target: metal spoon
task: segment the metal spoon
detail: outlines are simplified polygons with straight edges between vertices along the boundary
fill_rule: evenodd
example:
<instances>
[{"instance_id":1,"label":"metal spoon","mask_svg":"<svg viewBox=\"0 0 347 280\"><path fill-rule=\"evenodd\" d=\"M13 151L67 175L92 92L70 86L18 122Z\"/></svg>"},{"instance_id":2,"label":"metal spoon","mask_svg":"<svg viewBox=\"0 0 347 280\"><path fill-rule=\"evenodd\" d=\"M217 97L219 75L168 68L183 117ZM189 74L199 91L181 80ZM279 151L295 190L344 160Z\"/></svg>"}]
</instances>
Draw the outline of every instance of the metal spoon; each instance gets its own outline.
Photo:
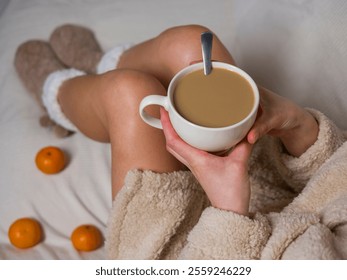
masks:
<instances>
[{"instance_id":1,"label":"metal spoon","mask_svg":"<svg viewBox=\"0 0 347 280\"><path fill-rule=\"evenodd\" d=\"M201 35L201 40L202 52L204 67L204 73L205 75L209 75L212 70L211 54L212 48L213 35L211 32L207 31L208 32L203 32Z\"/></svg>"}]
</instances>

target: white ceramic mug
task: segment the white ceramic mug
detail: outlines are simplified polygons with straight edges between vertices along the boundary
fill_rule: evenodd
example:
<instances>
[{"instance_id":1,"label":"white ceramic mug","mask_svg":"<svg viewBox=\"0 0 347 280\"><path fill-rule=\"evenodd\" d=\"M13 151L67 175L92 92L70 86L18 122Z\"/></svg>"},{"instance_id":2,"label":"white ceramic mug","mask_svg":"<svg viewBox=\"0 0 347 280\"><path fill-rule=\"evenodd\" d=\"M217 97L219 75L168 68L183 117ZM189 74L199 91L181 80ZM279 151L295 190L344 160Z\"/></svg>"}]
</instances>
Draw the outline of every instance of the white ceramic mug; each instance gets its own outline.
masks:
<instances>
[{"instance_id":1,"label":"white ceramic mug","mask_svg":"<svg viewBox=\"0 0 347 280\"><path fill-rule=\"evenodd\" d=\"M180 115L175 108L173 100L173 95L175 91L175 87L182 77L192 72L203 68L203 63L199 63L191 65L183 69L174 76L169 85L167 93L167 96L155 95L150 95L144 98L140 104L139 111L142 118L147 124L157 128L162 129L162 126L160 120L151 116L145 112L145 108L150 105L158 105L164 107L166 111L168 111L170 120L177 134L187 143L199 149L211 152L218 152L230 149L232 147L244 138L254 122L256 117L259 104L259 91L253 79L245 72L239 68L229 64L220 62L213 62L211 67L225 69L237 73L246 79L249 83L252 89L254 96L254 103L252 109L244 119L237 123L229 126L216 128L204 127L193 123L187 120Z\"/></svg>"}]
</instances>

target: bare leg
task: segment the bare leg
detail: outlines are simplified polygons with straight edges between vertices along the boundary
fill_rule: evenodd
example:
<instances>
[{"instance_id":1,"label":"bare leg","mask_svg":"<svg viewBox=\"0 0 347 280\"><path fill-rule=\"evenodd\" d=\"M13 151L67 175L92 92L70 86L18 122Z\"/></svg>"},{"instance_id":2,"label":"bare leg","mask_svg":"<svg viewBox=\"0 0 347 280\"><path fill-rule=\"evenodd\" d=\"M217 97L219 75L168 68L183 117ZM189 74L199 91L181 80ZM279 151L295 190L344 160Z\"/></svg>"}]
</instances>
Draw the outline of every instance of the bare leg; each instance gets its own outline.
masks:
<instances>
[{"instance_id":1,"label":"bare leg","mask_svg":"<svg viewBox=\"0 0 347 280\"><path fill-rule=\"evenodd\" d=\"M202 55L200 37L201 33L208 30L206 27L195 25L182 26L174 27L163 32L156 37L135 46L124 53L119 62L117 68L128 68L143 71L151 74L158 78L166 88L173 76L180 70L193 62L202 61ZM234 64L234 61L231 55L215 34L214 36L212 55L212 59L218 61Z\"/></svg>"},{"instance_id":2,"label":"bare leg","mask_svg":"<svg viewBox=\"0 0 347 280\"><path fill-rule=\"evenodd\" d=\"M148 94L166 94L166 86L175 73L192 62L201 60L200 34L208 29L200 26L185 26L170 29L162 33L157 37L138 45L124 53L118 65L118 70L108 72L102 75L92 75L74 78L64 83L61 87L59 93L59 101L66 116L87 136L95 140L111 143L112 161L112 192L114 197L123 185L124 177L129 170L136 168L146 170L152 170L156 172L169 172L186 168L167 152L165 141L162 131L146 125L141 119L138 113L139 102ZM233 59L224 46L215 37L212 59L233 63ZM158 108L152 108L150 113L159 117Z\"/></svg>"},{"instance_id":3,"label":"bare leg","mask_svg":"<svg viewBox=\"0 0 347 280\"><path fill-rule=\"evenodd\" d=\"M66 116L87 136L95 140L111 143L112 163L112 193L114 197L122 186L126 173L132 169L152 170L159 173L177 171L186 168L166 151L166 146L162 131L151 127L144 123L138 113L139 103L148 93L165 94L166 90L156 78L143 72L131 70L115 70L104 74L78 77L65 82L60 89L59 100ZM150 114L159 116L158 108L151 108Z\"/></svg>"},{"instance_id":4,"label":"bare leg","mask_svg":"<svg viewBox=\"0 0 347 280\"><path fill-rule=\"evenodd\" d=\"M143 71L151 74L159 79L164 86L167 86L172 78L178 71L187 66L192 62L202 60L201 46L200 37L201 33L208 30L206 27L195 25L174 27L163 32L156 37L133 47L123 54L118 64L117 68L128 68ZM212 51L212 59L229 63L234 64L234 61L229 52L215 35Z\"/></svg>"}]
</instances>

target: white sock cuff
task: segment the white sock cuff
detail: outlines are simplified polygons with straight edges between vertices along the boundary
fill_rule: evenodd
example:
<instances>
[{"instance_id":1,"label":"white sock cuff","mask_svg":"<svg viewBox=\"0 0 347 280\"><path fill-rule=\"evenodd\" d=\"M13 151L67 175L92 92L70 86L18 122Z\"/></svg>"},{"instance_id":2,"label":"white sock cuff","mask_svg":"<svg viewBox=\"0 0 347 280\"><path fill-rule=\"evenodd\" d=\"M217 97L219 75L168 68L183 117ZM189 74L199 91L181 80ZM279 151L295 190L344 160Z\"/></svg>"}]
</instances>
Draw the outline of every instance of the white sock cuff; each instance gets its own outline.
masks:
<instances>
[{"instance_id":1,"label":"white sock cuff","mask_svg":"<svg viewBox=\"0 0 347 280\"><path fill-rule=\"evenodd\" d=\"M63 82L67 80L78 76L85 75L85 73L81 71L74 69L66 69L60 70L54 72L49 75L45 81L43 88L42 100L45 107L46 108L50 118L58 124L70 131L76 131L78 130L74 124L66 117L62 111L59 103L58 102L57 97L59 89Z\"/></svg>"},{"instance_id":2,"label":"white sock cuff","mask_svg":"<svg viewBox=\"0 0 347 280\"><path fill-rule=\"evenodd\" d=\"M125 44L119 45L108 51L103 55L100 61L97 66L97 74L101 74L115 69L119 61L120 56L128 49L134 45L130 43L129 44Z\"/></svg>"}]
</instances>

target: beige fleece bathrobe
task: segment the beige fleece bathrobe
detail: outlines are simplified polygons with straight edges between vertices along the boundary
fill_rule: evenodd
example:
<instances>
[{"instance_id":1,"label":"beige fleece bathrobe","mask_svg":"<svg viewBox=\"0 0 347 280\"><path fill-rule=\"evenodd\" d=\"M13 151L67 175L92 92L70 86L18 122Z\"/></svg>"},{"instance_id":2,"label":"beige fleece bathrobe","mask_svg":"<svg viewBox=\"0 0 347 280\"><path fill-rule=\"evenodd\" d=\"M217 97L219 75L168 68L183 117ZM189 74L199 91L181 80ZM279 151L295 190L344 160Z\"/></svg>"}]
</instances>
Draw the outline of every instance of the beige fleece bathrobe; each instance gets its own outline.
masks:
<instances>
[{"instance_id":1,"label":"beige fleece bathrobe","mask_svg":"<svg viewBox=\"0 0 347 280\"><path fill-rule=\"evenodd\" d=\"M320 127L318 139L301 157L295 158L287 154L278 140L271 137L265 137L256 144L250 162L250 170L252 194L250 210L253 214L249 217L211 207L203 191L190 172L176 172L168 174L158 174L148 171L129 171L125 184L113 203L107 229L106 246L109 258L114 259L347 259L347 143L343 133L328 119L317 111L309 110L316 118Z\"/></svg>"}]
</instances>

